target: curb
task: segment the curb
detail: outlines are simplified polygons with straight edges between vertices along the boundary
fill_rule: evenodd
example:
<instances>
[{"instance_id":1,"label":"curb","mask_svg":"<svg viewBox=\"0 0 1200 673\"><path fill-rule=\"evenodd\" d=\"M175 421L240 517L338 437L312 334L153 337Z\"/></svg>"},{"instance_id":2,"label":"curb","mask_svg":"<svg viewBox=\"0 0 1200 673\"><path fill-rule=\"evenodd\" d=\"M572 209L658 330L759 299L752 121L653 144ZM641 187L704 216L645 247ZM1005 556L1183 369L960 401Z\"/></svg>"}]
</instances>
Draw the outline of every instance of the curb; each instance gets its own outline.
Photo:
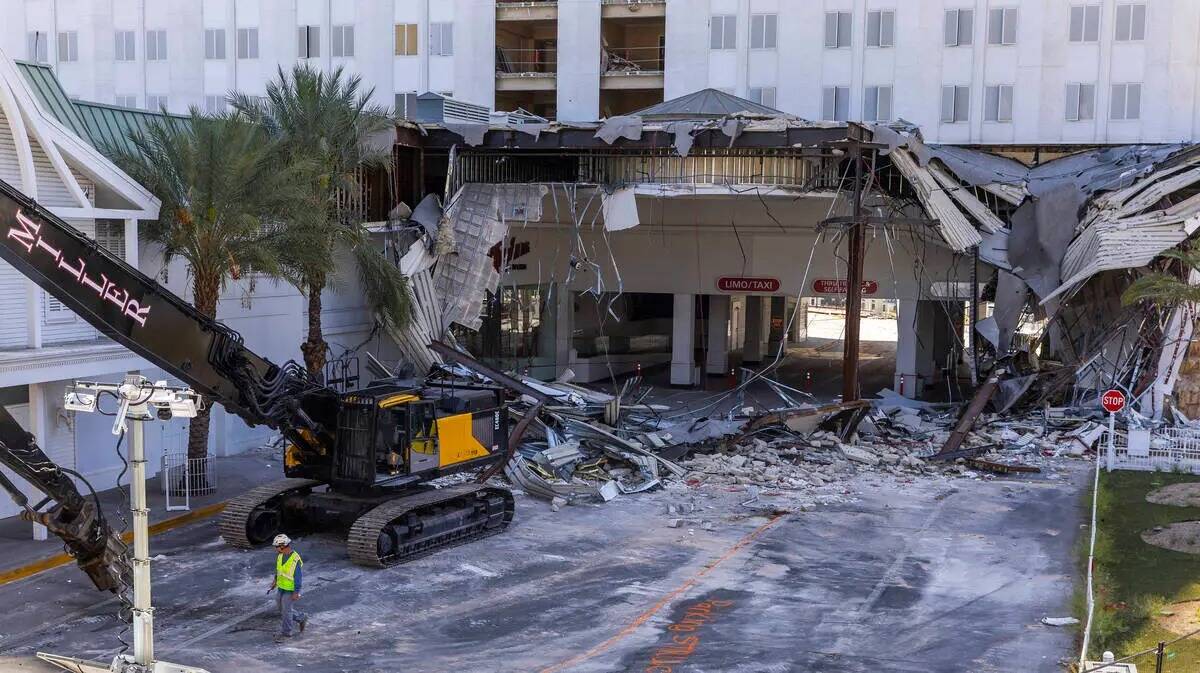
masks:
<instances>
[{"instance_id":1,"label":"curb","mask_svg":"<svg viewBox=\"0 0 1200 673\"><path fill-rule=\"evenodd\" d=\"M60 553L53 556L34 561L11 570L0 572L0 587L21 580L48 570L72 563L75 558L65 553ZM169 518L150 525L149 530L150 535L157 535L194 522L214 516L225 509L227 500L202 507L179 516ZM132 532L128 531L122 534L122 538L128 545L132 540Z\"/></svg>"}]
</instances>

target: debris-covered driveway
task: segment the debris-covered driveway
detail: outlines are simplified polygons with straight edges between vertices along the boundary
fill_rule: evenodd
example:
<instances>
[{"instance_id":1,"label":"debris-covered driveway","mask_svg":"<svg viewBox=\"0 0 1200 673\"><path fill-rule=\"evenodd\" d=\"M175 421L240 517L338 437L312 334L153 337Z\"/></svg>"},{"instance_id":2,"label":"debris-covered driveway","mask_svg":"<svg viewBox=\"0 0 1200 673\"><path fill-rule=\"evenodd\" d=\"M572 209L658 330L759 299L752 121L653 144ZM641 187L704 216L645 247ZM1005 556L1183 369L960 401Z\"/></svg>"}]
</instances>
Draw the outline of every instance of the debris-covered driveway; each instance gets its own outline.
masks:
<instances>
[{"instance_id":1,"label":"debris-covered driveway","mask_svg":"<svg viewBox=\"0 0 1200 673\"><path fill-rule=\"evenodd\" d=\"M747 671L1050 671L1069 653L1073 633L1038 624L1043 616L1066 616L1071 592L1071 549L1082 517L1078 503L1087 465L1080 460L1059 479L981 481L932 477L900 484L891 477L864 474L851 483L860 496L771 519L739 506L746 493L676 489L552 512L544 502L518 497L518 518L510 532L382 572L350 566L333 537L306 538L297 543L306 559L304 602L312 617L307 634L281 647L270 642L274 622L265 591L272 567L271 551L241 552L221 547L212 521L155 538L155 593L160 657L214 671L546 671ZM101 659L110 655L116 638L115 603L90 590L75 568L64 568L0 588L0 669L43 670L31 657L36 649ZM669 527L668 504L687 507L697 505L678 528Z\"/></svg>"}]
</instances>

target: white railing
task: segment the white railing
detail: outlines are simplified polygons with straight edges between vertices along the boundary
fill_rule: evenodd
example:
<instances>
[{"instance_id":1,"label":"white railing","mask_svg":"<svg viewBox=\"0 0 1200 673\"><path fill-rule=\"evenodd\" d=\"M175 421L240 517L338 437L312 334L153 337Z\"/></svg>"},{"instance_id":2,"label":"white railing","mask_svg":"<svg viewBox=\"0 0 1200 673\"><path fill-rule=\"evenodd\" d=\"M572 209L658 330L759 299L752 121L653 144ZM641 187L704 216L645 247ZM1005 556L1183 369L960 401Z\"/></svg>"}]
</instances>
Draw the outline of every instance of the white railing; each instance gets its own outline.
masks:
<instances>
[{"instance_id":1,"label":"white railing","mask_svg":"<svg viewBox=\"0 0 1200 673\"><path fill-rule=\"evenodd\" d=\"M216 492L218 484L215 457L211 455L201 458L188 458L186 451L179 452L165 451L162 457L160 479L168 511L190 510L190 497L210 495Z\"/></svg>"},{"instance_id":2,"label":"white railing","mask_svg":"<svg viewBox=\"0 0 1200 673\"><path fill-rule=\"evenodd\" d=\"M1145 446L1144 435L1139 439L1137 430L1132 430L1135 434L1134 449L1130 449L1129 434L1122 432L1117 432L1114 437L1114 452L1112 464L1113 468L1140 471L1173 471L1200 474L1200 429L1188 428L1164 428L1156 430L1140 432L1149 432L1149 444ZM1101 439L1101 450L1107 450L1107 439Z\"/></svg>"},{"instance_id":3,"label":"white railing","mask_svg":"<svg viewBox=\"0 0 1200 673\"><path fill-rule=\"evenodd\" d=\"M506 47L496 47L496 69L498 74L505 75L555 74L557 68L557 50L548 48L540 49L530 49Z\"/></svg>"}]
</instances>

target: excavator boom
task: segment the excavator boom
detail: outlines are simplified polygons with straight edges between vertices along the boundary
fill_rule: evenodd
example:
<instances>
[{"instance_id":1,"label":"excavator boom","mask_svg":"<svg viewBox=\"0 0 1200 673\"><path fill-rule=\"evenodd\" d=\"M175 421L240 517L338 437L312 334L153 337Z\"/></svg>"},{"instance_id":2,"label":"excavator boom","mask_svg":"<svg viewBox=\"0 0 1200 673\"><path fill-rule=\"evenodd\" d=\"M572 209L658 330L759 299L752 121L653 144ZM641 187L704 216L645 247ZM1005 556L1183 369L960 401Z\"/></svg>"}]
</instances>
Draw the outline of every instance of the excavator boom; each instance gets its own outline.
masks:
<instances>
[{"instance_id":1,"label":"excavator boom","mask_svg":"<svg viewBox=\"0 0 1200 673\"><path fill-rule=\"evenodd\" d=\"M205 315L5 182L0 180L0 257L105 335L179 379L207 399L216 402L251 425L265 425L280 430L298 446L318 454L336 429L337 393L313 380L303 368L291 362L279 367L248 350L237 333ZM104 520L97 499L83 497L65 469L54 464L20 425L0 406L0 462L46 496L33 505L16 485L0 473L0 485L22 508L24 518L44 524L58 536L99 589L119 592L124 588L127 572L122 541Z\"/></svg>"}]
</instances>

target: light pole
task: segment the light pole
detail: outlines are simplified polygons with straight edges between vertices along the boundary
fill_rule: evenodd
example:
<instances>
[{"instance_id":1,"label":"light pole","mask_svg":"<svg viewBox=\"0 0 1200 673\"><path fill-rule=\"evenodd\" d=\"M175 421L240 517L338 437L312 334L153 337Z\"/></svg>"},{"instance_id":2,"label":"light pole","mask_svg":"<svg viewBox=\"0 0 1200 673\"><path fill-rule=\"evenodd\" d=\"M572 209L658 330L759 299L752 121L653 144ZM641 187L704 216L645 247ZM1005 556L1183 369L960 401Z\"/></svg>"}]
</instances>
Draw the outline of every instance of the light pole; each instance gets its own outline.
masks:
<instances>
[{"instance_id":1,"label":"light pole","mask_svg":"<svg viewBox=\"0 0 1200 673\"><path fill-rule=\"evenodd\" d=\"M133 654L118 654L110 665L40 652L36 656L66 670L81 673L208 673L203 669L155 660L153 641L153 609L151 601L151 579L149 549L149 512L146 499L146 462L143 423L149 420L165 420L194 417L202 405L201 397L189 388L168 386L165 381L151 382L141 375L129 375L120 383L102 383L77 381L66 390L64 408L70 411L92 413L98 410L100 396L111 394L118 402L112 433L118 437L130 430L131 501L130 508L133 519Z\"/></svg>"}]
</instances>

